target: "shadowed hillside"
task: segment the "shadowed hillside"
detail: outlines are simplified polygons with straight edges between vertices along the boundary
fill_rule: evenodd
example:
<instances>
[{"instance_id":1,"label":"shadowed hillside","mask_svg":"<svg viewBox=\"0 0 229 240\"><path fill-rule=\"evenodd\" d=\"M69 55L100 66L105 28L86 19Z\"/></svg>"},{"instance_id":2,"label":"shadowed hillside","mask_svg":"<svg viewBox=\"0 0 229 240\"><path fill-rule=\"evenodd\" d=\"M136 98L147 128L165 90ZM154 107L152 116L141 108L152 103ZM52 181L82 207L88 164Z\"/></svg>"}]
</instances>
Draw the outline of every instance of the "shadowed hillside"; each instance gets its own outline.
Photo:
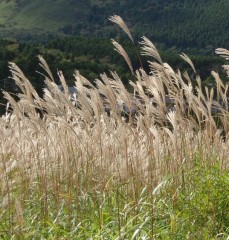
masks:
<instances>
[{"instance_id":1,"label":"shadowed hillside","mask_svg":"<svg viewBox=\"0 0 229 240\"><path fill-rule=\"evenodd\" d=\"M79 35L111 37L115 35L114 27L109 24L107 17L114 14L118 14L122 16L137 36L146 35L154 41L166 44L168 46L212 48L219 47L228 47L229 41L229 37L225 29L228 29L229 25L228 14L229 16L229 1L225 0L213 1L215 0L196 0L192 1L186 0L147 0L143 1L139 0L114 1L90 0L83 1L79 0L22 0L18 1L14 0L9 0L0 2L0 28L2 36L14 36L18 37L22 35L42 33L58 33L70 35Z\"/></svg>"}]
</instances>

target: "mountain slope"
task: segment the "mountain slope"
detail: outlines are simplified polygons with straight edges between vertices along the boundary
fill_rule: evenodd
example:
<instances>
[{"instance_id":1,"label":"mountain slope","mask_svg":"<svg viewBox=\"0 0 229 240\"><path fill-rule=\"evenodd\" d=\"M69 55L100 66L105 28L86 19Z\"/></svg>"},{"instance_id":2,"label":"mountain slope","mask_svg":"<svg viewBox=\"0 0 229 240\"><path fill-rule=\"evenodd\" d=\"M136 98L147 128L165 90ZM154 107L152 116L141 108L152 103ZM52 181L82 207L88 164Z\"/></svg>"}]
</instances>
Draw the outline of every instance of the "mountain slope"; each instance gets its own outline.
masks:
<instances>
[{"instance_id":1,"label":"mountain slope","mask_svg":"<svg viewBox=\"0 0 229 240\"><path fill-rule=\"evenodd\" d=\"M41 32L62 33L70 35L92 35L97 36L112 37L119 32L107 19L109 15L117 14L121 15L126 21L137 37L145 35L154 40L170 46L195 47L229 47L229 36L228 32L229 24L229 1L227 0L161 0L122 0L118 1L112 0L4 0L0 2L0 30L2 35L9 36L16 33L23 34L26 32Z\"/></svg>"},{"instance_id":2,"label":"mountain slope","mask_svg":"<svg viewBox=\"0 0 229 240\"><path fill-rule=\"evenodd\" d=\"M6 28L19 29L21 28L26 29L40 29L45 30L54 31L65 24L71 23L75 21L79 21L85 17L88 13L88 6L87 1L82 1L78 0L76 4L70 0L35 0L29 1L24 0L20 1L2 1L0 4L0 23L6 26Z\"/></svg>"}]
</instances>

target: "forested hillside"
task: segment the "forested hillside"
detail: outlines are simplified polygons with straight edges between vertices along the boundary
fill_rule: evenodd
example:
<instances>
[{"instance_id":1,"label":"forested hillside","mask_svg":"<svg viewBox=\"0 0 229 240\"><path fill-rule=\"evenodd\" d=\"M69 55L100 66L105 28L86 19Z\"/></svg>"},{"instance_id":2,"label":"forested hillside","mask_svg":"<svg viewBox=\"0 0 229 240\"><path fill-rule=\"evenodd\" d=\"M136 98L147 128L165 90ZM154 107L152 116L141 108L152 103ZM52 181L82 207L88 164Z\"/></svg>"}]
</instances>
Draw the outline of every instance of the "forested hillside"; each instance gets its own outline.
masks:
<instances>
[{"instance_id":1,"label":"forested hillside","mask_svg":"<svg viewBox=\"0 0 229 240\"><path fill-rule=\"evenodd\" d=\"M107 19L109 15L117 14L123 17L133 31L135 35L140 36L145 35L154 41L162 43L168 46L176 46L186 48L191 47L212 49L216 47L229 47L229 36L227 30L229 26L229 0L192 0L127 0L117 1L111 0L107 1L97 0L18 0L3 0L0 4L0 24L1 35L21 38L29 40L35 36L40 35L50 38L57 33L62 34L75 35L113 37L119 33Z\"/></svg>"}]
</instances>

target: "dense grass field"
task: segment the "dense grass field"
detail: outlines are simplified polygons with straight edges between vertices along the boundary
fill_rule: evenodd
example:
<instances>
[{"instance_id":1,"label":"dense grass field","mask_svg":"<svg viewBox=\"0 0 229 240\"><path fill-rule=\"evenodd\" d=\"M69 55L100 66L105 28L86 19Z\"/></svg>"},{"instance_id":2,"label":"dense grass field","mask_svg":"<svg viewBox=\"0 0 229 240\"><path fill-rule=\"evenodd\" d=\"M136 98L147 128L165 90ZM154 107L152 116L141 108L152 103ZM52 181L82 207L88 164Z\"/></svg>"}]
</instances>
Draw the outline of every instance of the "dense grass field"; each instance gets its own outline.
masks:
<instances>
[{"instance_id":1,"label":"dense grass field","mask_svg":"<svg viewBox=\"0 0 229 240\"><path fill-rule=\"evenodd\" d=\"M149 57L150 74L141 69L133 71L131 61L122 46L113 40L114 47L125 59L136 81L130 81L134 94L127 91L121 80L115 72L101 75L94 86L76 70L75 75L75 85L78 93L70 96L62 71L58 75L65 91L60 91L45 60L40 56L40 63L44 71L45 82L47 87L44 91L44 96L40 97L22 71L13 62L10 66L12 77L21 91L16 101L8 92L3 93L8 102L8 111L0 120L0 239L162 239L229 239L229 177L228 173L229 139L228 84L221 81L220 77L216 72L212 72L216 82L216 89L203 88L191 60L184 53L180 56L190 64L191 73L175 71L167 64L163 63L153 43L144 37L141 42L142 54ZM121 20L116 16L110 20L121 26L131 39L132 35ZM224 49L217 49L217 53L225 57L229 57L229 52ZM227 77L229 68L226 64Z\"/></svg>"}]
</instances>

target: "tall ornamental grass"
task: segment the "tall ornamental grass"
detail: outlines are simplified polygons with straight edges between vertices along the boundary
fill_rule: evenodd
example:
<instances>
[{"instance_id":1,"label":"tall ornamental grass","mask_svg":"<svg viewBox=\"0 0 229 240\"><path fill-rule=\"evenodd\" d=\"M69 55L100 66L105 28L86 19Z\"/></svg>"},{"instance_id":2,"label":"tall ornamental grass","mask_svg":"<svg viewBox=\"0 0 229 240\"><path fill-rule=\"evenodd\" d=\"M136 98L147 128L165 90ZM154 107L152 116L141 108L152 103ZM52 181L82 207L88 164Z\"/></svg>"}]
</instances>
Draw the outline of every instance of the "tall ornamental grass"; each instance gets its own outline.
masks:
<instances>
[{"instance_id":1,"label":"tall ornamental grass","mask_svg":"<svg viewBox=\"0 0 229 240\"><path fill-rule=\"evenodd\" d=\"M114 46L127 62L135 80L129 82L133 89L134 94L128 92L118 75L114 72L103 74L93 84L76 71L74 75L77 94L71 96L63 74L59 71L59 79L65 91L60 91L45 60L40 56L40 64L46 73L44 95L40 97L22 71L14 63L10 64L12 78L20 90L18 102L7 92L3 93L8 102L8 111L0 120L0 235L2 239L227 239L229 232L229 181L228 172L229 140L228 83L224 83L216 72L212 72L216 85L215 89L203 87L193 64L186 54L180 55L192 68L191 74L174 69L162 60L154 44L144 36L140 43L143 54L149 57L150 74L141 68L137 70L132 67L130 59L122 46L113 39ZM132 36L123 21L115 15L111 20L120 25L132 40ZM226 49L216 49L217 53L227 58L229 53ZM226 64L227 77L229 67Z\"/></svg>"}]
</instances>

